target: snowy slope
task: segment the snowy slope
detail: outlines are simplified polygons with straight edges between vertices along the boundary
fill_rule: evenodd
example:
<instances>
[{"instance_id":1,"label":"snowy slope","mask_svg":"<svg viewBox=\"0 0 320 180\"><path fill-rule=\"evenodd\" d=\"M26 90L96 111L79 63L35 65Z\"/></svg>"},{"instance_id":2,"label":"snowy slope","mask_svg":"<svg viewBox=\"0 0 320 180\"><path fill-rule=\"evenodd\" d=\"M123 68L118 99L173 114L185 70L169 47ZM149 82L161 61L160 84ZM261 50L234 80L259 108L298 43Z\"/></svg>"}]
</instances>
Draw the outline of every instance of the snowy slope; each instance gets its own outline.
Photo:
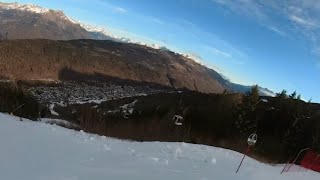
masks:
<instances>
[{"instance_id":1,"label":"snowy slope","mask_svg":"<svg viewBox=\"0 0 320 180\"><path fill-rule=\"evenodd\" d=\"M98 180L106 179L117 180L152 180L177 179L203 180L207 179L228 180L275 180L279 179L288 180L301 180L299 179L311 180L320 179L320 174L312 172L302 173L280 174L282 166L272 166L259 163L249 158L244 161L244 165L238 175L234 173L241 158L241 154L219 148L181 143L162 143L158 142L144 143L122 141L74 131L51 125L24 120L22 123L18 118L2 114L0 114L0 140L1 144L0 153L0 179L9 180Z\"/></svg>"}]
</instances>

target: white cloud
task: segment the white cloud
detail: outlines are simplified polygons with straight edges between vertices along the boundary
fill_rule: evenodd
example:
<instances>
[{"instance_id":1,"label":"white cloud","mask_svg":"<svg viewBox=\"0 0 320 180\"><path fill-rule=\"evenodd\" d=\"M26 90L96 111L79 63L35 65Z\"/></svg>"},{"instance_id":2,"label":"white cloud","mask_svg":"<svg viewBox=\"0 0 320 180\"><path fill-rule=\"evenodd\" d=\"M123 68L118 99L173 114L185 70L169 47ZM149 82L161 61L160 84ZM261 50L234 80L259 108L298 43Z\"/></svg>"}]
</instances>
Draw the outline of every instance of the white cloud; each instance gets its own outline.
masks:
<instances>
[{"instance_id":1,"label":"white cloud","mask_svg":"<svg viewBox=\"0 0 320 180\"><path fill-rule=\"evenodd\" d=\"M113 12L115 13L124 14L128 12L127 9L124 8L116 5L110 2L102 0L95 0L94 2L99 6L104 7L109 9Z\"/></svg>"},{"instance_id":2,"label":"white cloud","mask_svg":"<svg viewBox=\"0 0 320 180\"><path fill-rule=\"evenodd\" d=\"M256 22L265 27L271 31L285 37L292 39L301 40L301 39L306 40L310 43L313 48L312 53L320 57L320 35L320 0L292 0L288 1L280 0L214 0L211 1L215 4L223 7L227 10L239 15L246 17ZM315 49L317 49L317 53L314 53Z\"/></svg>"},{"instance_id":3,"label":"white cloud","mask_svg":"<svg viewBox=\"0 0 320 180\"><path fill-rule=\"evenodd\" d=\"M203 65L204 63L204 61L200 54L199 54L195 52L190 51L184 54L184 55L189 58L193 60L198 63Z\"/></svg>"},{"instance_id":4,"label":"white cloud","mask_svg":"<svg viewBox=\"0 0 320 180\"><path fill-rule=\"evenodd\" d=\"M127 10L121 7L113 7L113 12L123 14L127 13Z\"/></svg>"},{"instance_id":5,"label":"white cloud","mask_svg":"<svg viewBox=\"0 0 320 180\"><path fill-rule=\"evenodd\" d=\"M153 17L148 17L148 20L152 22L160 25L164 25L165 23L165 22L157 18Z\"/></svg>"},{"instance_id":6,"label":"white cloud","mask_svg":"<svg viewBox=\"0 0 320 180\"><path fill-rule=\"evenodd\" d=\"M271 26L267 27L268 29L282 36L287 36L287 33L275 27Z\"/></svg>"},{"instance_id":7,"label":"white cloud","mask_svg":"<svg viewBox=\"0 0 320 180\"><path fill-rule=\"evenodd\" d=\"M213 51L211 52L219 56L221 56L225 58L232 58L232 55L231 54L226 52L213 47L209 50Z\"/></svg>"},{"instance_id":8,"label":"white cloud","mask_svg":"<svg viewBox=\"0 0 320 180\"><path fill-rule=\"evenodd\" d=\"M302 17L298 17L297 15L290 15L289 18L290 20L299 24L303 26L312 27L310 28L318 26L316 23L310 20L301 18Z\"/></svg>"},{"instance_id":9,"label":"white cloud","mask_svg":"<svg viewBox=\"0 0 320 180\"><path fill-rule=\"evenodd\" d=\"M246 63L243 60L247 58L247 55L244 53L238 50L231 47L231 48L229 47L230 52L227 52L223 50L211 46L205 45L202 47L208 52L216 56L216 58L219 58L219 60L227 60L232 63L238 65L242 65Z\"/></svg>"}]
</instances>

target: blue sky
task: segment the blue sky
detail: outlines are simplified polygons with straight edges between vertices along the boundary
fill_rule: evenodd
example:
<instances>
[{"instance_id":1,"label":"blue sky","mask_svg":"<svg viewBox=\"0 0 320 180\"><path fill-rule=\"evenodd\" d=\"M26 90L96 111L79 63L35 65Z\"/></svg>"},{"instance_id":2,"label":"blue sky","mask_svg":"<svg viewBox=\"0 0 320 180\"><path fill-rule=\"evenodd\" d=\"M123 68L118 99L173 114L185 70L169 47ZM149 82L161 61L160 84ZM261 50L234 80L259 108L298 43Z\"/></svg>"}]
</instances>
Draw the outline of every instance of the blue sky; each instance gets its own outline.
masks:
<instances>
[{"instance_id":1,"label":"blue sky","mask_svg":"<svg viewBox=\"0 0 320 180\"><path fill-rule=\"evenodd\" d=\"M116 35L128 37L132 39L146 42L160 44L178 52L188 54L196 58L204 64L222 73L234 82L247 85L258 84L262 87L266 87L276 92L286 89L290 92L297 90L306 101L311 98L316 102L320 102L320 87L319 83L320 77L320 1L316 0L89 0L61 0L57 1L31 0L20 0L16 2L37 4L44 7L63 10L68 15L77 20L87 23L103 27Z\"/></svg>"}]
</instances>

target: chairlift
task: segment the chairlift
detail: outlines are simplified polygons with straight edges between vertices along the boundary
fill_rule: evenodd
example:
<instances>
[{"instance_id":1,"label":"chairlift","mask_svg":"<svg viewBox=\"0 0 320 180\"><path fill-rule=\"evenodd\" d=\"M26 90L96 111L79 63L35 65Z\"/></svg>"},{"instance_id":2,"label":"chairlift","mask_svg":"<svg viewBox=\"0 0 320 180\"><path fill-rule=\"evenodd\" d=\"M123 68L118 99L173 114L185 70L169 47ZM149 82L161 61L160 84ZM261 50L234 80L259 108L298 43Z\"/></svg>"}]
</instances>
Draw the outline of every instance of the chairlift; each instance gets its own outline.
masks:
<instances>
[{"instance_id":1,"label":"chairlift","mask_svg":"<svg viewBox=\"0 0 320 180\"><path fill-rule=\"evenodd\" d=\"M123 114L123 116L125 119L129 119L129 115L131 115L129 113L125 111Z\"/></svg>"},{"instance_id":2,"label":"chairlift","mask_svg":"<svg viewBox=\"0 0 320 180\"><path fill-rule=\"evenodd\" d=\"M247 142L249 146L254 146L256 144L258 137L256 133L252 133L254 134L251 134L248 138Z\"/></svg>"},{"instance_id":3,"label":"chairlift","mask_svg":"<svg viewBox=\"0 0 320 180\"><path fill-rule=\"evenodd\" d=\"M173 118L174 124L178 126L179 126L183 125L182 120L183 122L183 117L179 115L175 115Z\"/></svg>"}]
</instances>

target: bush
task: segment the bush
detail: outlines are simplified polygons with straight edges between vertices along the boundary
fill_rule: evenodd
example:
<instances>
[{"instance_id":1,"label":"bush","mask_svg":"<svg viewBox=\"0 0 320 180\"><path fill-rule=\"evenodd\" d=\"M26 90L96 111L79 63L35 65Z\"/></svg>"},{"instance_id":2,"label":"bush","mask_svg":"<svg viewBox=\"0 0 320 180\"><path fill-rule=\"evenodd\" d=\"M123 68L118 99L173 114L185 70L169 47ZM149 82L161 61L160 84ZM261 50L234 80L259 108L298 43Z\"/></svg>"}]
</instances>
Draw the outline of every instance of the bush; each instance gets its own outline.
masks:
<instances>
[{"instance_id":1,"label":"bush","mask_svg":"<svg viewBox=\"0 0 320 180\"><path fill-rule=\"evenodd\" d=\"M30 119L36 120L39 116L39 111L40 107L37 101L31 97L24 91L23 92L23 88L13 83L1 83L0 86L0 112L11 113L14 115Z\"/></svg>"}]
</instances>

